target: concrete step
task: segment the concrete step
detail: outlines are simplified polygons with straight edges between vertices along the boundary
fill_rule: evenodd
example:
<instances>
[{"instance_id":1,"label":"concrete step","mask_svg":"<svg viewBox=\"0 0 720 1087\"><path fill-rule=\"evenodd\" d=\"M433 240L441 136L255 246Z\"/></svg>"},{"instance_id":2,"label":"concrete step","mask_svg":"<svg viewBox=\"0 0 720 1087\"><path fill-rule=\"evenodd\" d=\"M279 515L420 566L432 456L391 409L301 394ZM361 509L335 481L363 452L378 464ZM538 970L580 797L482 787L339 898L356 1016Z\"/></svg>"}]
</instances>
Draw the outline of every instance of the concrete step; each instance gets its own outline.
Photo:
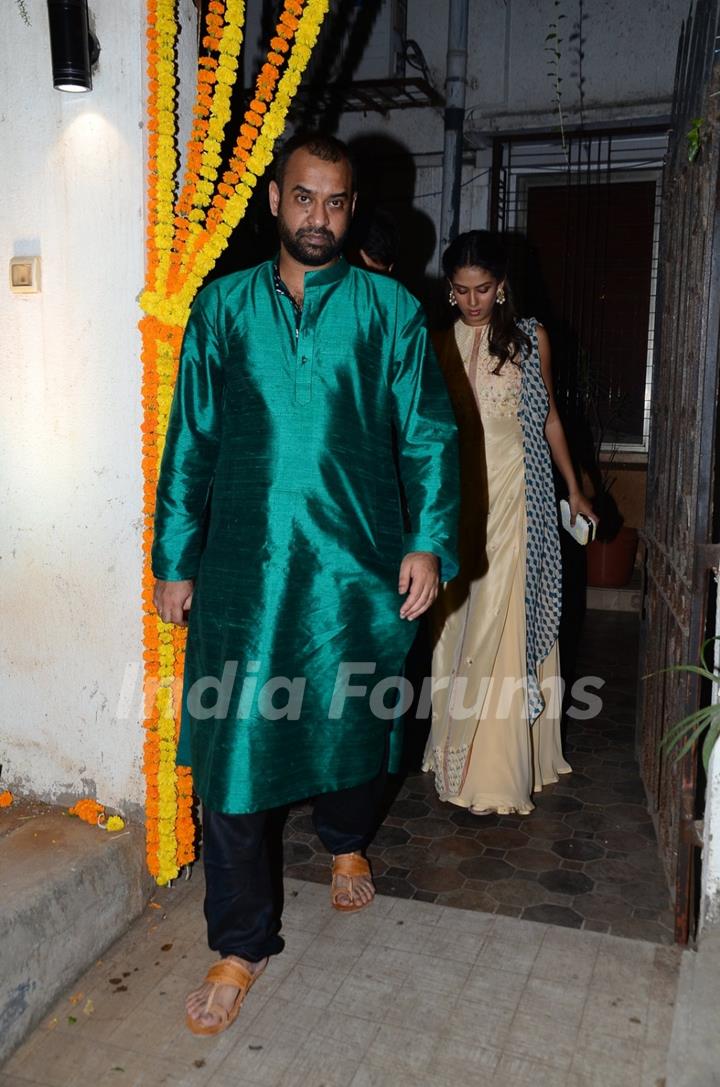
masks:
<instances>
[{"instance_id":1,"label":"concrete step","mask_svg":"<svg viewBox=\"0 0 720 1087\"><path fill-rule=\"evenodd\" d=\"M144 827L131 826L120 832L108 833L57 810L18 823L0 838L0 881L2 906L0 912L0 1063L6 1058L64 991L123 933L143 909L155 886L145 867Z\"/></svg>"},{"instance_id":2,"label":"concrete step","mask_svg":"<svg viewBox=\"0 0 720 1087\"><path fill-rule=\"evenodd\" d=\"M720 1087L720 1034L717 1029L720 1004L720 926L716 925L706 929L699 938L697 952L684 954L682 960L667 1068L667 1087Z\"/></svg>"},{"instance_id":3,"label":"concrete step","mask_svg":"<svg viewBox=\"0 0 720 1087\"><path fill-rule=\"evenodd\" d=\"M622 588L604 588L588 586L586 592L586 601L588 610L640 612L642 596L642 577L640 568L636 567L628 585Z\"/></svg>"}]
</instances>

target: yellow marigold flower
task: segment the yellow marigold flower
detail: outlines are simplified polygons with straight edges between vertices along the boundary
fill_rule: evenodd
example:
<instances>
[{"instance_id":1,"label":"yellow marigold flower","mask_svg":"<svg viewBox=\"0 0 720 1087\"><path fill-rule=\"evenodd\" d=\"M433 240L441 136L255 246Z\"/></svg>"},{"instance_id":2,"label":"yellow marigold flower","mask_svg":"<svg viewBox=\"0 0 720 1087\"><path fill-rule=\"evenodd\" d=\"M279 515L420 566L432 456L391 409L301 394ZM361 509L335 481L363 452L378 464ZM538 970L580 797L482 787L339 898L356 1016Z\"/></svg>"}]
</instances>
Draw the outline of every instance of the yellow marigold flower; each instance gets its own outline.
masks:
<instances>
[{"instance_id":1,"label":"yellow marigold flower","mask_svg":"<svg viewBox=\"0 0 720 1087\"><path fill-rule=\"evenodd\" d=\"M110 816L105 824L105 829L108 831L118 831L124 829L125 824L122 818L118 816Z\"/></svg>"},{"instance_id":2,"label":"yellow marigold flower","mask_svg":"<svg viewBox=\"0 0 720 1087\"><path fill-rule=\"evenodd\" d=\"M254 143L248 164L223 177L225 201L216 204L220 152L231 117L230 101L237 74L245 11L245 0L210 0L210 19L206 20L207 43L218 55L199 64L216 79L200 82L194 115L201 119L201 131L193 130L192 175L180 187L187 211L176 212L178 155L175 146L177 135L177 82L175 48L179 30L176 17L176 0L153 0L149 17L150 98L152 107L149 128L155 139L154 159L148 168L152 189L151 220L148 225L149 256L148 279L141 300L145 312L157 321L148 337L143 327L143 360L150 368L149 396L144 394L146 427L150 424L155 454L145 466L145 487L157 481L157 458L161 457L172 396L180 331L185 327L193 299L223 250L231 233L244 214L255 184L271 161L274 142L284 129L286 116L329 4L328 0L284 0L298 34L288 58L291 63L281 75L268 62L245 120L253 131ZM177 671L184 652L171 627L156 621L155 642L149 644L158 687L148 699L146 728L152 759L145 762L150 802L147 831L148 863L158 883L165 884L177 876L180 864L193 858L192 832L188 830L187 798L191 795L191 779L179 777L175 765L176 741ZM269 59L279 65L293 35L280 32L270 46L275 52ZM168 278L174 266L179 275L168 296ZM209 203L215 204L210 222L205 221ZM107 826L111 829L121 817L112 817Z\"/></svg>"}]
</instances>

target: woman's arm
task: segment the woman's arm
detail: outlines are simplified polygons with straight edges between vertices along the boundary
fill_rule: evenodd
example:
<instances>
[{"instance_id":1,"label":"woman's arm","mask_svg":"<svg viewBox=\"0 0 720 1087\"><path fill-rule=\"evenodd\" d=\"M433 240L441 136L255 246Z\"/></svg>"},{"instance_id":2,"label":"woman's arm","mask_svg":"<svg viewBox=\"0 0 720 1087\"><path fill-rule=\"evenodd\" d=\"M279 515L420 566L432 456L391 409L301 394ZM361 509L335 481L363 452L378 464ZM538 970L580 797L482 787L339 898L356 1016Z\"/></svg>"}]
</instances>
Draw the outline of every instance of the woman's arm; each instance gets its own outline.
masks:
<instances>
[{"instance_id":1,"label":"woman's arm","mask_svg":"<svg viewBox=\"0 0 720 1087\"><path fill-rule=\"evenodd\" d=\"M597 518L588 499L584 495L575 475L564 431L554 398L551 364L551 353L548 335L544 327L538 324L537 333L542 376L549 396L549 411L545 426L545 433L554 462L565 481L568 491L568 498L571 514L571 525L575 523L576 513L582 513L597 523Z\"/></svg>"}]
</instances>

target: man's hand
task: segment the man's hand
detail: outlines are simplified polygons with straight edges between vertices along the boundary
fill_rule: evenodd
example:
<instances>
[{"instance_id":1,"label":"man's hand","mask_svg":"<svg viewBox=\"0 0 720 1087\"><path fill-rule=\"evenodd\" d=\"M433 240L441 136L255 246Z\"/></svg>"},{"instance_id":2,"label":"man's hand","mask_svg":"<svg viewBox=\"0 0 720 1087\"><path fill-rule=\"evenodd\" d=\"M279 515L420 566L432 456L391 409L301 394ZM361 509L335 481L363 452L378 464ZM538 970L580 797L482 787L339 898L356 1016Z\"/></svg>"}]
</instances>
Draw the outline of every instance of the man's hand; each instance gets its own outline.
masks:
<instances>
[{"instance_id":1,"label":"man's hand","mask_svg":"<svg viewBox=\"0 0 720 1087\"><path fill-rule=\"evenodd\" d=\"M401 594L409 592L400 610L400 618L414 620L424 613L432 604L437 596L439 584L439 564L437 556L428 552L413 552L406 555L402 561L399 574L398 591Z\"/></svg>"},{"instance_id":2,"label":"man's hand","mask_svg":"<svg viewBox=\"0 0 720 1087\"><path fill-rule=\"evenodd\" d=\"M188 611L191 605L194 587L194 581L190 580L172 581L162 581L156 580L153 597L154 606L163 622L186 626L187 622L184 613Z\"/></svg>"}]
</instances>

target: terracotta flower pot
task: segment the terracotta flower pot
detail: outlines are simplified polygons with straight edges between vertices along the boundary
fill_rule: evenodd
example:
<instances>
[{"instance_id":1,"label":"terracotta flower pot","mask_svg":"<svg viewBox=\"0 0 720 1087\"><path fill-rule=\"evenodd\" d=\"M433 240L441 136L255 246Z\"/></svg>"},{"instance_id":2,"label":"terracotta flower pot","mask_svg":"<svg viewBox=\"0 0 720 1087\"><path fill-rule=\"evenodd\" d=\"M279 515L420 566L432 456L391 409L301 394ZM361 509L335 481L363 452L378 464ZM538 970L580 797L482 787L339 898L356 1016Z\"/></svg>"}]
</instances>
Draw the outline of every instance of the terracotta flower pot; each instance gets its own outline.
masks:
<instances>
[{"instance_id":1,"label":"terracotta flower pot","mask_svg":"<svg viewBox=\"0 0 720 1087\"><path fill-rule=\"evenodd\" d=\"M627 585L631 579L638 545L638 529L623 526L615 538L608 542L593 541L586 547L587 565L587 584L592 587L607 588L621 588Z\"/></svg>"}]
</instances>

